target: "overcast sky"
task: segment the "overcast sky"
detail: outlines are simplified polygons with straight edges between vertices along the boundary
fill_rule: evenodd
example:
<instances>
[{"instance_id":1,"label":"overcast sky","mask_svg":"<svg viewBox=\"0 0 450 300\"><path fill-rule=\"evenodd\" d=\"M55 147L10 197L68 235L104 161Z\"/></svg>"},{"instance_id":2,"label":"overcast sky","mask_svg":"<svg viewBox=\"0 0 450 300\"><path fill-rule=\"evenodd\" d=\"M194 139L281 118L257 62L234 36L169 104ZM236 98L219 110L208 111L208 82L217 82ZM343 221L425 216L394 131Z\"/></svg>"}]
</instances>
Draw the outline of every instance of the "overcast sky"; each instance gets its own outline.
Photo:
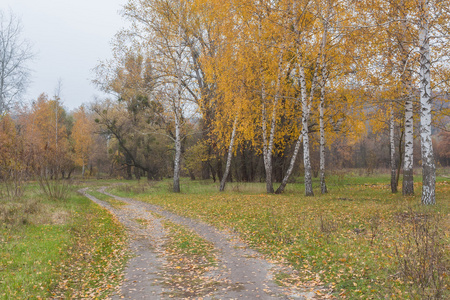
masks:
<instances>
[{"instance_id":1,"label":"overcast sky","mask_svg":"<svg viewBox=\"0 0 450 300\"><path fill-rule=\"evenodd\" d=\"M7 13L11 9L15 15L21 18L23 27L23 37L32 42L36 57L29 65L32 70L31 78L32 82L25 97L27 102L37 97L44 92L53 97L59 78L63 79L61 94L64 106L71 110L84 103L92 102L94 95L105 96L90 83L94 75L92 71L99 61L111 57L111 50L110 43L115 33L127 25L118 14L127 0L0 0L0 9Z\"/></svg>"}]
</instances>

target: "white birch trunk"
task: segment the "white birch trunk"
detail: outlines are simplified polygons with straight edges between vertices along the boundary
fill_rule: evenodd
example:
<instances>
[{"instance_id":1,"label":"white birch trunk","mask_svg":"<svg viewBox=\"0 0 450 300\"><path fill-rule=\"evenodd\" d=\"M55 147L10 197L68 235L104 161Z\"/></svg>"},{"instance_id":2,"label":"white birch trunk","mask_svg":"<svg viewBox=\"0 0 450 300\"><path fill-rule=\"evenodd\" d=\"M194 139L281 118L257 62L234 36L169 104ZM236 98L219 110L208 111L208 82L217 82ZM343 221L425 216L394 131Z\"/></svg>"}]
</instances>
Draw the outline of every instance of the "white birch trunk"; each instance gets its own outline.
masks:
<instances>
[{"instance_id":1,"label":"white birch trunk","mask_svg":"<svg viewBox=\"0 0 450 300\"><path fill-rule=\"evenodd\" d=\"M413 151L414 139L413 132L414 128L413 111L413 98L414 96L412 88L412 72L408 65L410 45L407 42L407 40L401 40L399 45L402 57L402 73L401 77L405 100L405 119L404 123L405 129L405 143L403 173L403 178L402 191L403 195L414 195L413 157ZM399 30L405 34L407 33L408 24L406 20L403 20L400 24Z\"/></svg>"},{"instance_id":2,"label":"white birch trunk","mask_svg":"<svg viewBox=\"0 0 450 300\"><path fill-rule=\"evenodd\" d=\"M312 187L312 182L311 167L309 147L308 123L309 115L309 105L307 99L306 83L305 74L303 66L299 65L299 71L301 92L302 102L302 132L303 142L304 166L305 194L307 196L312 196L314 195ZM311 89L313 92L313 84Z\"/></svg>"},{"instance_id":3,"label":"white birch trunk","mask_svg":"<svg viewBox=\"0 0 450 300\"><path fill-rule=\"evenodd\" d=\"M266 189L267 193L274 193L273 185L272 180L272 155L274 143L275 130L276 126L276 120L279 98L280 93L281 81L283 71L282 67L283 57L284 51L281 51L279 60L278 73L276 85L276 91L273 104L271 119L271 126L269 138L268 140L267 135L267 123L266 112L267 114L266 105L266 97L264 81L262 87L262 120L263 142L263 155L266 174Z\"/></svg>"},{"instance_id":4,"label":"white birch trunk","mask_svg":"<svg viewBox=\"0 0 450 300\"><path fill-rule=\"evenodd\" d=\"M298 138L295 146L293 154L290 161L290 164L282 181L280 185L276 191L276 194L280 194L284 191L285 187L286 186L290 176L292 173L299 150L302 143L303 134L301 133Z\"/></svg>"},{"instance_id":5,"label":"white birch trunk","mask_svg":"<svg viewBox=\"0 0 450 300\"><path fill-rule=\"evenodd\" d=\"M413 176L413 103L411 99L408 99L405 103L405 150L404 157L403 180L403 190L402 188L403 195L414 195ZM412 97L409 94L408 97Z\"/></svg>"},{"instance_id":6,"label":"white birch trunk","mask_svg":"<svg viewBox=\"0 0 450 300\"><path fill-rule=\"evenodd\" d=\"M236 116L234 121L232 133L228 150L226 166L225 171L222 178L220 186L220 191L224 191L226 183L227 178L230 170L232 154L233 154L233 146L234 144L237 127L237 120L238 120L237 116Z\"/></svg>"},{"instance_id":7,"label":"white birch trunk","mask_svg":"<svg viewBox=\"0 0 450 300\"><path fill-rule=\"evenodd\" d=\"M266 121L267 123L266 115L267 111L266 110L266 102L265 104L266 98L264 85L263 83L262 92L262 124L263 146L263 157L266 176L265 175L266 183L266 193L273 193L272 174L272 152L269 150L267 134L267 126Z\"/></svg>"},{"instance_id":8,"label":"white birch trunk","mask_svg":"<svg viewBox=\"0 0 450 300\"><path fill-rule=\"evenodd\" d=\"M319 166L320 179L321 193L324 194L328 192L325 180L325 140L324 117L325 95L325 89L327 77L327 71L325 51L326 43L327 39L328 19L324 25L324 30L321 48L322 55L321 60L321 67L322 71L321 82L321 91L319 107L319 123L320 137L319 156L320 160L319 162L320 168Z\"/></svg>"},{"instance_id":9,"label":"white birch trunk","mask_svg":"<svg viewBox=\"0 0 450 300\"><path fill-rule=\"evenodd\" d=\"M292 157L291 158L290 163L285 175L282 180L281 184L280 185L276 191L276 194L281 194L284 190L291 175L293 171L296 159L297 156L299 151L302 144L303 132L303 130L302 130L297 140ZM298 11L296 10L297 4L294 0L293 4L292 9L293 16L291 21L295 28L295 19L294 15ZM302 96L302 93L300 93L299 99L296 100L299 102ZM298 31L296 28L295 30L298 35Z\"/></svg>"},{"instance_id":10,"label":"white birch trunk","mask_svg":"<svg viewBox=\"0 0 450 300\"><path fill-rule=\"evenodd\" d=\"M321 193L324 194L328 192L325 180L325 140L324 119L324 87L322 87L321 92L320 104L319 109L319 115L320 121L319 119L320 133L320 150L319 148L320 154L320 171L319 169L320 175L320 179Z\"/></svg>"},{"instance_id":11,"label":"white birch trunk","mask_svg":"<svg viewBox=\"0 0 450 300\"><path fill-rule=\"evenodd\" d=\"M173 192L178 193L181 191L180 188L180 171L181 149L181 137L180 122L178 114L177 108L175 108L175 150L174 167L173 188ZM179 92L181 95L180 91Z\"/></svg>"},{"instance_id":12,"label":"white birch trunk","mask_svg":"<svg viewBox=\"0 0 450 300\"><path fill-rule=\"evenodd\" d=\"M391 178L391 192L393 193L397 193L397 189L396 172L397 169L395 155L395 129L394 108L392 103L390 108L389 127L390 149L390 156Z\"/></svg>"},{"instance_id":13,"label":"white birch trunk","mask_svg":"<svg viewBox=\"0 0 450 300\"><path fill-rule=\"evenodd\" d=\"M182 50L182 30L181 25L182 9L182 5L180 1L178 32L179 41L177 54L178 56L178 61L176 62L177 74L177 99L174 99L174 103L173 107L175 122L175 148L174 167L173 188L173 192L178 193L181 191L180 186L180 172L181 168L180 164L181 158L181 131L180 116L181 112L180 109L182 98L181 66Z\"/></svg>"},{"instance_id":14,"label":"white birch trunk","mask_svg":"<svg viewBox=\"0 0 450 300\"><path fill-rule=\"evenodd\" d=\"M422 190L422 204L427 205L434 204L436 203L435 194L435 182L436 178L435 171L435 166L431 135L431 110L432 106L431 93L431 78L430 74L431 64L431 59L429 42L428 5L428 0L422 0L421 7L422 10L419 36L420 54L420 72L419 76L420 84L420 102L421 106L420 123L421 146L423 183Z\"/></svg>"}]
</instances>

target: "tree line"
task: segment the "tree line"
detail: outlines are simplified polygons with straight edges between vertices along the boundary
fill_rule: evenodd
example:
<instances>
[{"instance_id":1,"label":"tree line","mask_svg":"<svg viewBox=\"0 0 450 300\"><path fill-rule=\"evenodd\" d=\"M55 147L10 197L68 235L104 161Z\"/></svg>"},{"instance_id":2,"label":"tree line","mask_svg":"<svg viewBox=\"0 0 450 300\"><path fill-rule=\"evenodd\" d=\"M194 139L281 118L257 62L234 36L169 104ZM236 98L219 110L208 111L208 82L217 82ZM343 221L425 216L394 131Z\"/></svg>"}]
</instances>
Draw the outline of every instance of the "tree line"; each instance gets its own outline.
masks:
<instances>
[{"instance_id":1,"label":"tree line","mask_svg":"<svg viewBox=\"0 0 450 300\"><path fill-rule=\"evenodd\" d=\"M150 180L172 175L174 192L181 191L179 180L181 175L218 180L223 191L227 180L265 181L267 193L281 193L294 175L304 175L305 195L313 195L312 176L320 176L320 193L327 193L326 166L362 166L369 169L383 161L391 170L391 190L396 193L402 165L404 195L414 194L413 166L421 161L423 178L422 204L435 204L435 156L444 164L448 162L448 125L448 37L448 1L407 0L401 1L380 0L370 1L333 0L227 1L185 0L129 0L121 12L131 25L117 34L112 47L113 58L97 65L95 83L101 89L111 94L110 99L99 100L89 106L89 115L95 126L94 132L105 139L112 164L122 167L126 177L146 175ZM439 128L442 132L434 135L435 153L432 136ZM384 144L372 144L375 139Z\"/></svg>"},{"instance_id":2,"label":"tree line","mask_svg":"<svg viewBox=\"0 0 450 300\"><path fill-rule=\"evenodd\" d=\"M392 182L392 191L396 191L398 163L403 162L403 191L405 195L413 194L414 117L421 119L419 131L424 181L422 195L422 203L434 203L435 164L431 136L433 103L442 103L448 111L446 92L448 85L448 10L446 1L390 1L386 0L372 1L295 0L275 1L189 1L150 0L128 2L122 14L131 24L130 28L118 33L113 49L115 58L98 66L96 83L105 90L117 94L118 98L133 108L139 98L156 104L171 122L167 137L174 141L174 189L178 190L178 178L183 141L188 137L183 128L192 126L192 116L197 116L203 144L202 167L203 178L209 177L212 156L222 160L221 190L228 176L232 158L238 150L250 145L258 155L262 156L267 193L282 192L292 173L298 153L302 154L306 195L313 195L311 175L311 142L314 137L319 153L319 172L322 194L327 191L325 176L325 150L337 139L345 137L355 142L361 133L389 128ZM273 188L274 176L281 169L273 167L278 156L285 162L278 190ZM434 115L436 121L445 116L442 110ZM399 131L403 137L396 137Z\"/></svg>"}]
</instances>

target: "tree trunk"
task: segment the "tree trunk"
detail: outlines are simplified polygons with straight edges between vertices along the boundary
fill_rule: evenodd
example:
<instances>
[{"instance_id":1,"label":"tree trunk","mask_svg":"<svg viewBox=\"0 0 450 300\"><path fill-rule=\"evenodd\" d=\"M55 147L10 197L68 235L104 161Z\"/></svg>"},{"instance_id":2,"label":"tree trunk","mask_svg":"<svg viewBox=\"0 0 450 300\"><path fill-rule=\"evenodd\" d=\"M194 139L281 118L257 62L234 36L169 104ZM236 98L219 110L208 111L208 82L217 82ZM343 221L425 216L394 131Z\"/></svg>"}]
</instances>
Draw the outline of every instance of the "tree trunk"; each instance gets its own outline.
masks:
<instances>
[{"instance_id":1,"label":"tree trunk","mask_svg":"<svg viewBox=\"0 0 450 300\"><path fill-rule=\"evenodd\" d=\"M327 38L327 34L328 24L324 24L324 30L321 48L322 55L321 62L322 75L321 78L321 91L319 109L319 113L320 141L319 152L320 160L319 165L321 193L324 194L328 193L325 178L325 140L324 117L325 93L325 88L327 77L327 71L326 62L325 49Z\"/></svg>"},{"instance_id":2,"label":"tree trunk","mask_svg":"<svg viewBox=\"0 0 450 300\"><path fill-rule=\"evenodd\" d=\"M282 74L282 69L283 55L284 51L281 51L279 60L278 71L275 96L272 110L270 135L268 141L267 136L266 111L266 98L265 85L263 81L262 88L262 120L263 142L263 153L264 163L266 175L266 189L267 193L274 193L272 175L272 155L274 143L275 130L276 124L276 119L279 97Z\"/></svg>"},{"instance_id":3,"label":"tree trunk","mask_svg":"<svg viewBox=\"0 0 450 300\"><path fill-rule=\"evenodd\" d=\"M181 72L182 50L182 30L181 26L182 8L181 1L180 3L179 11L178 30L179 43L177 52L178 60L176 63L177 81L177 99L174 99L173 108L174 115L175 121L175 148L174 167L173 188L173 192L178 193L180 192L180 176L181 144L181 119L181 114L180 107L182 99L182 85Z\"/></svg>"},{"instance_id":4,"label":"tree trunk","mask_svg":"<svg viewBox=\"0 0 450 300\"><path fill-rule=\"evenodd\" d=\"M325 180L325 141L324 120L324 87L322 87L320 103L319 111L320 117L320 150L319 148L320 154L320 179L321 193L324 194L328 192Z\"/></svg>"},{"instance_id":5,"label":"tree trunk","mask_svg":"<svg viewBox=\"0 0 450 300\"><path fill-rule=\"evenodd\" d=\"M67 178L68 179L72 178L71 177L71 175L74 170L74 168L71 168L69 171Z\"/></svg>"},{"instance_id":6,"label":"tree trunk","mask_svg":"<svg viewBox=\"0 0 450 300\"><path fill-rule=\"evenodd\" d=\"M210 171L214 184L216 181L216 172L214 168L210 162L208 164Z\"/></svg>"},{"instance_id":7,"label":"tree trunk","mask_svg":"<svg viewBox=\"0 0 450 300\"><path fill-rule=\"evenodd\" d=\"M233 128L228 151L225 172L223 175L220 186L220 191L224 191L226 182L227 180L231 164L231 160L233 152L233 147L235 139L236 130L237 126L237 116L236 116L234 121Z\"/></svg>"},{"instance_id":8,"label":"tree trunk","mask_svg":"<svg viewBox=\"0 0 450 300\"><path fill-rule=\"evenodd\" d=\"M264 142L263 149L263 156L265 172L266 190L267 193L272 193L274 192L273 188L272 177L272 150L270 146L271 145L273 145L273 143L269 144L269 147L267 144L267 133L266 116L266 112L265 105L263 102L262 115L263 113L262 122L262 126L263 144ZM262 100L264 101L265 96Z\"/></svg>"},{"instance_id":9,"label":"tree trunk","mask_svg":"<svg viewBox=\"0 0 450 300\"><path fill-rule=\"evenodd\" d=\"M435 194L435 180L436 182L435 166L431 134L431 110L432 106L431 93L431 77L430 73L431 65L429 38L428 9L429 9L427 0L422 0L421 5L421 23L419 35L420 53L420 71L419 75L420 89L420 102L421 106L420 123L421 146L423 183L422 188L422 204L427 205L434 204L436 203Z\"/></svg>"},{"instance_id":10,"label":"tree trunk","mask_svg":"<svg viewBox=\"0 0 450 300\"><path fill-rule=\"evenodd\" d=\"M400 176L402 164L403 158L403 154L404 150L402 146L403 139L404 133L404 129L402 128L399 140L398 149L399 154L398 159L397 171L396 178L396 186L398 187Z\"/></svg>"},{"instance_id":11,"label":"tree trunk","mask_svg":"<svg viewBox=\"0 0 450 300\"><path fill-rule=\"evenodd\" d=\"M281 194L284 190L289 178L292 173L295 163L297 155L301 145L303 134L300 134L296 143L293 154L290 161L290 164L284 177L280 185L276 191L276 194Z\"/></svg>"},{"instance_id":12,"label":"tree trunk","mask_svg":"<svg viewBox=\"0 0 450 300\"><path fill-rule=\"evenodd\" d=\"M134 171L136 180L140 181L141 177L141 172L140 168L136 167L134 167Z\"/></svg>"},{"instance_id":13,"label":"tree trunk","mask_svg":"<svg viewBox=\"0 0 450 300\"><path fill-rule=\"evenodd\" d=\"M391 192L393 193L397 193L397 183L396 178L397 178L396 174L397 170L395 154L395 130L394 109L393 104L391 104L390 113L389 126L390 148L390 156L391 178Z\"/></svg>"},{"instance_id":14,"label":"tree trunk","mask_svg":"<svg viewBox=\"0 0 450 300\"><path fill-rule=\"evenodd\" d=\"M132 180L132 176L131 165L127 164L126 167L127 176L127 180Z\"/></svg>"},{"instance_id":15,"label":"tree trunk","mask_svg":"<svg viewBox=\"0 0 450 300\"><path fill-rule=\"evenodd\" d=\"M414 93L412 87L412 72L408 64L409 51L411 47L404 39L399 44L402 57L402 69L401 82L403 89L403 95L405 98L405 119L404 123L405 129L405 147L404 154L403 177L403 184L402 191L403 195L414 195L413 166L413 122L414 124L413 115L413 101ZM408 26L405 19L400 24L399 30L406 34Z\"/></svg>"},{"instance_id":16,"label":"tree trunk","mask_svg":"<svg viewBox=\"0 0 450 300\"><path fill-rule=\"evenodd\" d=\"M309 107L307 99L306 82L304 68L300 64L299 69L300 80L302 103L302 128L304 165L305 194L307 196L312 196L314 195L312 187L311 164L310 158L309 145L308 125L309 113ZM313 92L313 85L311 89Z\"/></svg>"},{"instance_id":17,"label":"tree trunk","mask_svg":"<svg viewBox=\"0 0 450 300\"><path fill-rule=\"evenodd\" d=\"M180 123L179 118L176 114L175 119L175 150L174 167L173 188L173 192L178 193L180 192L180 170L181 148L180 127Z\"/></svg>"},{"instance_id":18,"label":"tree trunk","mask_svg":"<svg viewBox=\"0 0 450 300\"><path fill-rule=\"evenodd\" d=\"M405 103L405 145L403 177L403 187L402 191L403 195L414 195L413 174L413 102L409 99ZM410 97L412 95L407 95Z\"/></svg>"}]
</instances>

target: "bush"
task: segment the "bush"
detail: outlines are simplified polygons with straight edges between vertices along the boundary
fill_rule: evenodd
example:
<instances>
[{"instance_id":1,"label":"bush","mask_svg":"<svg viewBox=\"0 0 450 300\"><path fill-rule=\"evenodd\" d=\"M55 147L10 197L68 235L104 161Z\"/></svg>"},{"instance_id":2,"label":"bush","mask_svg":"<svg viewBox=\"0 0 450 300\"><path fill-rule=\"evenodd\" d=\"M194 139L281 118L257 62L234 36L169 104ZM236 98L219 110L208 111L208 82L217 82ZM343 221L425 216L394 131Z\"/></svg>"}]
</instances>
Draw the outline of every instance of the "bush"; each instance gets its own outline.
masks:
<instances>
[{"instance_id":1,"label":"bush","mask_svg":"<svg viewBox=\"0 0 450 300\"><path fill-rule=\"evenodd\" d=\"M445 256L444 237L439 225L440 221L437 217L422 213L414 212L411 208L409 212L397 215L401 225L403 233L401 238L396 246L396 253L399 269L399 278L409 286L411 294L422 299L443 299L446 288L447 273L449 269L449 258Z\"/></svg>"}]
</instances>

